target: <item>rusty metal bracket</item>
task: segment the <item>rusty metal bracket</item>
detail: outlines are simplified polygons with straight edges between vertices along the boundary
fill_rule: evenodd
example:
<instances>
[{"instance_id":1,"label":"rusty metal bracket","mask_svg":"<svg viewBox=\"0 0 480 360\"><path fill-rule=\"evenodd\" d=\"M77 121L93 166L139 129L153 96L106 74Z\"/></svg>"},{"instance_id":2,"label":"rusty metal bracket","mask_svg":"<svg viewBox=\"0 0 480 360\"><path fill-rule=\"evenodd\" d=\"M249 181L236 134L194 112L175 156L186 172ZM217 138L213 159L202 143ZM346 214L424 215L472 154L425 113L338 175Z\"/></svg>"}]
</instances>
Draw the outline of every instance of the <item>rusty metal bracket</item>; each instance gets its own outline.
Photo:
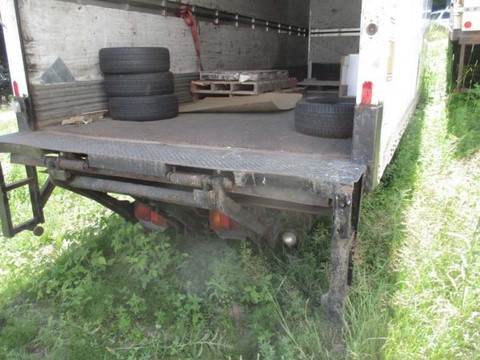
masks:
<instances>
[{"instance_id":1,"label":"rusty metal bracket","mask_svg":"<svg viewBox=\"0 0 480 360\"><path fill-rule=\"evenodd\" d=\"M357 184L351 185L341 185L336 188L335 195L333 201L333 227L331 243L331 253L330 260L331 264L329 289L322 297L321 301L325 309L327 319L332 323L337 324L341 324L344 311L344 300L347 294L349 270L350 266L350 256L353 242L356 235L356 230L360 206L360 196L362 188L360 180Z\"/></svg>"},{"instance_id":2,"label":"rusty metal bracket","mask_svg":"<svg viewBox=\"0 0 480 360\"><path fill-rule=\"evenodd\" d=\"M213 184L212 176L208 175L200 174L172 171L167 173L166 178L169 182L178 185L180 185L205 189L211 189ZM232 181L226 177L222 177L222 186L226 189L232 189L234 185Z\"/></svg>"},{"instance_id":3,"label":"rusty metal bracket","mask_svg":"<svg viewBox=\"0 0 480 360\"><path fill-rule=\"evenodd\" d=\"M247 230L252 238L262 237L266 236L269 232L270 227L259 221L240 205L236 202L227 196L224 186L224 181L222 176L212 178L213 189L209 191L194 191L194 197L200 207L200 204L210 209L216 209L228 216Z\"/></svg>"}]
</instances>

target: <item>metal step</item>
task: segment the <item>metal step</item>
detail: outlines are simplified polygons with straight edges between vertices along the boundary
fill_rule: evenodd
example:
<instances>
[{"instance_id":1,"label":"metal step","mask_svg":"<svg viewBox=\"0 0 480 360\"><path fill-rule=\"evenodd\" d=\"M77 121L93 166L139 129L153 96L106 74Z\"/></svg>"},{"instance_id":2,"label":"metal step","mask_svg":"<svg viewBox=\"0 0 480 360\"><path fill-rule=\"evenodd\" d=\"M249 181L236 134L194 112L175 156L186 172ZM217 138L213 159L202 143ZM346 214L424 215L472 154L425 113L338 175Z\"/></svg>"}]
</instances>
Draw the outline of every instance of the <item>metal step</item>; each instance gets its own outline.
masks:
<instances>
[{"instance_id":1,"label":"metal step","mask_svg":"<svg viewBox=\"0 0 480 360\"><path fill-rule=\"evenodd\" d=\"M43 207L41 192L39 186L36 168L32 166L25 165L26 173L27 178L6 185L1 163L0 165L0 218L2 225L3 233L5 237L11 237L24 230L34 230L39 224L44 222ZM33 218L18 225L13 224L11 206L9 199L9 192L28 185L28 187L32 209Z\"/></svg>"}]
</instances>

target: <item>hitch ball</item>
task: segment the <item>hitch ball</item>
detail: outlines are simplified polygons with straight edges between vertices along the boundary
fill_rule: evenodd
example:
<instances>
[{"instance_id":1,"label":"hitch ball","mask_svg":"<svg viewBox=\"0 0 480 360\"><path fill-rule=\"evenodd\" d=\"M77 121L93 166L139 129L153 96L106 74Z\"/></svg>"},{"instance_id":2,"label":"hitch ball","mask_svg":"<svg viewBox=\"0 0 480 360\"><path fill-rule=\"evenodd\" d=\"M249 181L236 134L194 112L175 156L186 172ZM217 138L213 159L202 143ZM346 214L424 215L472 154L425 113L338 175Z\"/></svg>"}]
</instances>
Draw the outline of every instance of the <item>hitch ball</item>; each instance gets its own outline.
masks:
<instances>
[{"instance_id":1,"label":"hitch ball","mask_svg":"<svg viewBox=\"0 0 480 360\"><path fill-rule=\"evenodd\" d=\"M38 226L35 226L33 230L33 234L36 236L40 236L43 235L44 231L44 228L42 226L36 225Z\"/></svg>"},{"instance_id":2,"label":"hitch ball","mask_svg":"<svg viewBox=\"0 0 480 360\"><path fill-rule=\"evenodd\" d=\"M298 234L293 230L287 230L281 233L281 238L284 244L289 247L293 247L297 245L298 241Z\"/></svg>"}]
</instances>

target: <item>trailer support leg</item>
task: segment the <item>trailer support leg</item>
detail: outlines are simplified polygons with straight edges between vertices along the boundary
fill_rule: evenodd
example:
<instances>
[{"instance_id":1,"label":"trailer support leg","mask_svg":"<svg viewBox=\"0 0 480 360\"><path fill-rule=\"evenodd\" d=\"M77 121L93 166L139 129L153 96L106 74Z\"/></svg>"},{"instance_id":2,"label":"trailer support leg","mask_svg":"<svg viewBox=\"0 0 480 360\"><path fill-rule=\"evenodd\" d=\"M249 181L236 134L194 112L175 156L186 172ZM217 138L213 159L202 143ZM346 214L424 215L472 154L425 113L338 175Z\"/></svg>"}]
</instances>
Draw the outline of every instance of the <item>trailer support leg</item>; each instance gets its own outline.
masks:
<instances>
[{"instance_id":1,"label":"trailer support leg","mask_svg":"<svg viewBox=\"0 0 480 360\"><path fill-rule=\"evenodd\" d=\"M362 188L361 181L352 186L346 185L340 186L337 190L334 198L333 221L333 230L331 244L331 265L330 282L328 292L322 296L322 303L325 309L327 319L333 324L340 325L342 321L344 309L344 300L347 293L349 272L351 272L350 262L352 246L356 233L360 207L360 203Z\"/></svg>"}]
</instances>

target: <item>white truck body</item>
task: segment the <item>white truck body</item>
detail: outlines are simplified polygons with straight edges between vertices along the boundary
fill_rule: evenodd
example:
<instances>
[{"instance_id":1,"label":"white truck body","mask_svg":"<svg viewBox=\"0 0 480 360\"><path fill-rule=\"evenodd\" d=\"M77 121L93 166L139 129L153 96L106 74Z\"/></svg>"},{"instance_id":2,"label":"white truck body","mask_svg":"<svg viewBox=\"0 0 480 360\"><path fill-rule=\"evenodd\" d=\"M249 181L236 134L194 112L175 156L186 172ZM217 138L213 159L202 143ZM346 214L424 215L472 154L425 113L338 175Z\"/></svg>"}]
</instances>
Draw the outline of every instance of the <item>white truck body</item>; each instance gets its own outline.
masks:
<instances>
[{"instance_id":1,"label":"white truck body","mask_svg":"<svg viewBox=\"0 0 480 360\"><path fill-rule=\"evenodd\" d=\"M107 104L97 52L104 47L158 46L170 49L172 71L175 77L175 91L182 103L191 100L188 88L191 80L198 79L198 63L190 29L176 14L181 4L174 1L130 0L0 0L0 10L19 112L19 133L0 137L0 151L11 153L13 161L26 165L35 218L19 227L12 227L6 185L0 211L5 234L11 236L20 230L31 229L43 221L42 209L53 184L92 198L134 222L133 204L123 204L108 195L112 193L127 194L158 212L189 227L193 214L189 209L197 208L203 211L221 211L237 222L249 237L275 238L279 231L264 214L270 209L333 216L331 286L324 299L329 317L338 320L346 290L349 254L356 231L363 190L375 188L392 157L419 97L423 43L428 23L429 1L409 0L327 0L323 1L291 0L192 0L187 4L197 17L202 62L205 70L249 70L288 69L291 76L340 81L341 59L354 53L350 66L358 60L358 69L343 72L349 74L348 83L356 82L354 126L352 138L336 139L307 136L295 132L293 111L270 114L181 114L178 118L141 124L103 119L88 125L61 126L62 121L88 112L106 110ZM41 191L35 181L36 167L47 167L51 181Z\"/></svg>"},{"instance_id":2,"label":"white truck body","mask_svg":"<svg viewBox=\"0 0 480 360\"><path fill-rule=\"evenodd\" d=\"M455 0L452 4L450 22L451 28L450 36L452 51L452 81L456 82L456 87L457 91L470 87L478 76L479 72L478 61L480 58L480 54L477 47L480 43L480 0Z\"/></svg>"},{"instance_id":3,"label":"white truck body","mask_svg":"<svg viewBox=\"0 0 480 360\"><path fill-rule=\"evenodd\" d=\"M480 0L456 0L452 2L451 18L452 26L452 30L455 32L461 31L464 32L473 32L480 31Z\"/></svg>"}]
</instances>

